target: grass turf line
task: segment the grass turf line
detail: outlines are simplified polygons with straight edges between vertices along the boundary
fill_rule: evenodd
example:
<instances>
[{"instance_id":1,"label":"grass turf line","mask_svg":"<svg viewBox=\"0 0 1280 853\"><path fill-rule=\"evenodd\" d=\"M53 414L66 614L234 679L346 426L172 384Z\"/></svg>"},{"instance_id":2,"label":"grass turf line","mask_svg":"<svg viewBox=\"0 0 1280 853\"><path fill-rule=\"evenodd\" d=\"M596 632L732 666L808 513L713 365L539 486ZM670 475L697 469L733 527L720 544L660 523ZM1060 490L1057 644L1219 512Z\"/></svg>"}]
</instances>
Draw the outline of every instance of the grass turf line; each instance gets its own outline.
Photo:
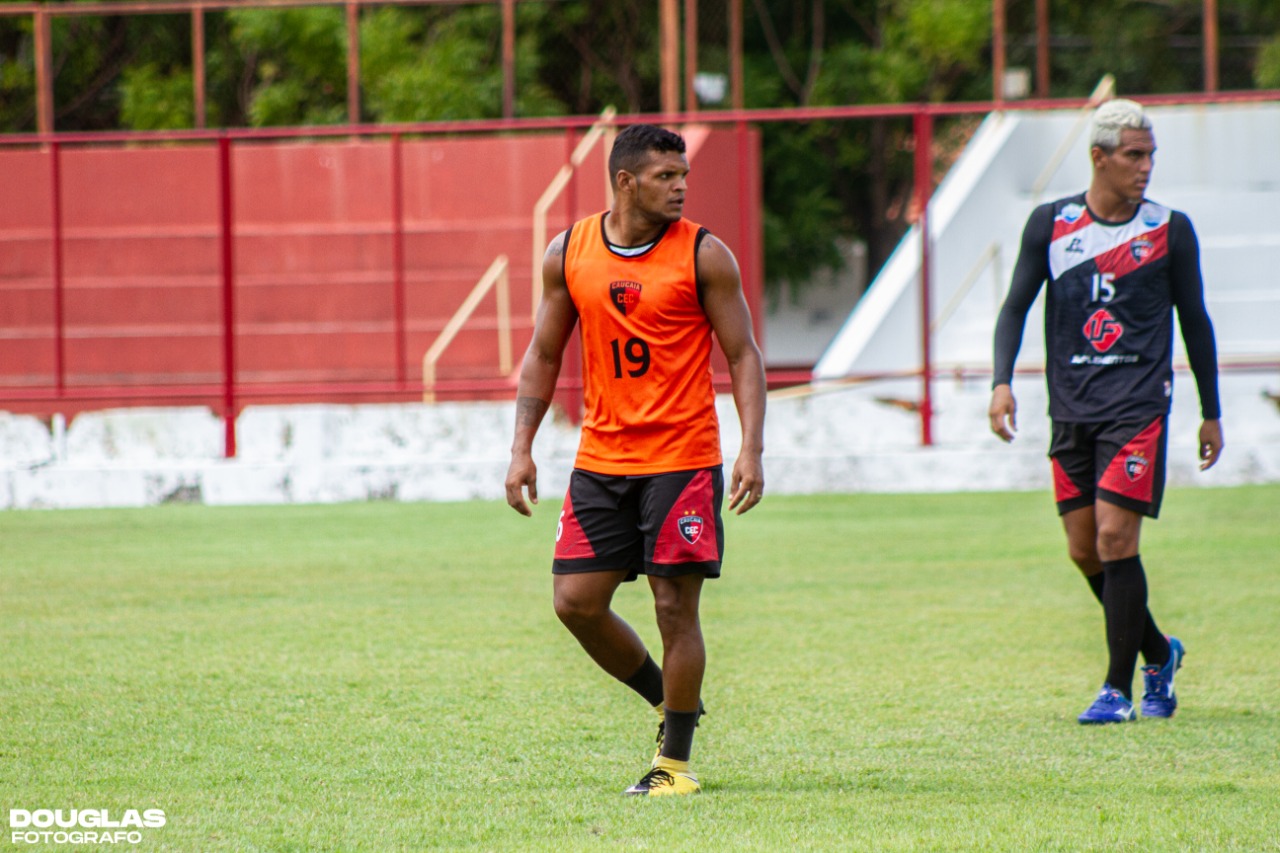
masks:
<instances>
[{"instance_id":1,"label":"grass turf line","mask_svg":"<svg viewBox=\"0 0 1280 853\"><path fill-rule=\"evenodd\" d=\"M143 833L151 850L694 849L1266 850L1280 848L1280 646L1274 529L1280 486L1170 491L1162 519L1143 529L1152 610L1164 630L1181 635L1190 653L1178 685L1183 704L1174 720L1087 729L1074 723L1106 672L1101 610L1071 565L1047 494L774 497L744 518L729 517L725 576L705 588L702 617L709 655L705 717L693 756L707 794L694 800L639 802L618 793L646 769L654 729L652 711L590 663L550 610L549 559L558 506L550 500L528 521L495 502L0 513L0 808L165 809L168 824ZM642 584L623 587L615 604L659 655L649 594Z\"/></svg>"}]
</instances>

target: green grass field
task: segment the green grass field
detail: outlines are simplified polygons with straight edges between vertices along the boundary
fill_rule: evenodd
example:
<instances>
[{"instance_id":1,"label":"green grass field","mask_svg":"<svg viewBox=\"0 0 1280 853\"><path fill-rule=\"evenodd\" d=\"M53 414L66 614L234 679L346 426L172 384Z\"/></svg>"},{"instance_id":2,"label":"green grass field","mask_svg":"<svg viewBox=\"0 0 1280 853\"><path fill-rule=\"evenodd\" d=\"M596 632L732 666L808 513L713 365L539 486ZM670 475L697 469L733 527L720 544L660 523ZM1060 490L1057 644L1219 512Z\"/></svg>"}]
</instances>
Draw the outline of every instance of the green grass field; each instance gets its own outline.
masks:
<instances>
[{"instance_id":1,"label":"green grass field","mask_svg":"<svg viewBox=\"0 0 1280 853\"><path fill-rule=\"evenodd\" d=\"M549 559L559 500L548 497L531 522L494 502L0 513L0 812L6 819L1 849L35 849L9 840L9 809L164 809L168 824L144 831L143 850L1011 850L1280 850L1280 486L1171 491L1161 521L1146 526L1143 550L1160 627L1182 636L1190 653L1178 684L1183 706L1175 719L1087 729L1074 722L1106 674L1101 609L1069 563L1048 494L772 497L746 517L729 519L726 573L703 594L709 668L694 762L706 792L695 799L643 801L619 794L647 768L654 716L633 693L595 669L551 612ZM627 585L616 603L651 645L656 642L646 585Z\"/></svg>"}]
</instances>

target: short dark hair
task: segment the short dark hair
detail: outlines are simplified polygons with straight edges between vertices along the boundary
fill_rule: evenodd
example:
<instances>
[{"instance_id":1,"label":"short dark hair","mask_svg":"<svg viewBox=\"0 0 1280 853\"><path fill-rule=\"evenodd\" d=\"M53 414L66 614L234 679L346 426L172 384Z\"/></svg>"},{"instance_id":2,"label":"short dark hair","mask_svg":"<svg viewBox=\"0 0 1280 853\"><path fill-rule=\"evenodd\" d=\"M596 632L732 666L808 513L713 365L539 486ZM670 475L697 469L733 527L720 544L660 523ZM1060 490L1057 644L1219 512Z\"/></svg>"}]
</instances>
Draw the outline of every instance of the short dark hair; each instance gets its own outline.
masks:
<instances>
[{"instance_id":1,"label":"short dark hair","mask_svg":"<svg viewBox=\"0 0 1280 853\"><path fill-rule=\"evenodd\" d=\"M651 153L664 152L686 153L686 143L679 134L653 125L639 124L629 126L619 133L614 142L608 163L611 183L616 184L616 175L621 169L635 174L643 167Z\"/></svg>"}]
</instances>

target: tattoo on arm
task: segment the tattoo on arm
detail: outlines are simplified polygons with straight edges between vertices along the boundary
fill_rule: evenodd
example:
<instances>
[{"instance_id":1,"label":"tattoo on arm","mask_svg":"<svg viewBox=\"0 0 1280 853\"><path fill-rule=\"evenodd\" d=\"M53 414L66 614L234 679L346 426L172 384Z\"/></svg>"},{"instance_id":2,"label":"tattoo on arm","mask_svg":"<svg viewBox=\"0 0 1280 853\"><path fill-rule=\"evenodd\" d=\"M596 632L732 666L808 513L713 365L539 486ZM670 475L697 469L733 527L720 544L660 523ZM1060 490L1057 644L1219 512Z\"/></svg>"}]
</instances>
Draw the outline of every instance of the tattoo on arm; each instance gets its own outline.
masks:
<instances>
[{"instance_id":1,"label":"tattoo on arm","mask_svg":"<svg viewBox=\"0 0 1280 853\"><path fill-rule=\"evenodd\" d=\"M541 421L549 407L549 401L527 396L518 398L516 402L517 408L517 425L523 427L537 427Z\"/></svg>"}]
</instances>

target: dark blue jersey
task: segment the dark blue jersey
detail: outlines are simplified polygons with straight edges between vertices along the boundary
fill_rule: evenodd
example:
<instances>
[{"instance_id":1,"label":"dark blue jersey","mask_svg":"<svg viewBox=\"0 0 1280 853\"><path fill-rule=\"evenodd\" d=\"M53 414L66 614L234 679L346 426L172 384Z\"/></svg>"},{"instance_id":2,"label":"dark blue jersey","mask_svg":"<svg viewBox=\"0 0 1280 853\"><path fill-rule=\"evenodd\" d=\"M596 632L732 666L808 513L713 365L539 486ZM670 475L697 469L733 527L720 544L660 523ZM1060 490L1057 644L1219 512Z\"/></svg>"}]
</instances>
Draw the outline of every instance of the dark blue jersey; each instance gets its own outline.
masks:
<instances>
[{"instance_id":1,"label":"dark blue jersey","mask_svg":"<svg viewBox=\"0 0 1280 853\"><path fill-rule=\"evenodd\" d=\"M1144 419L1169 412L1172 389L1172 317L1175 306L1206 419L1219 418L1216 353L1213 329L1204 304L1197 238L1186 215L1144 199L1128 222L1111 222L1098 218L1088 209L1084 193L1037 207L1028 219L1010 290L996 324L994 385L1010 383L1027 313L1042 285L1047 281L1045 316L1046 366L1051 416L1055 421L1089 423Z\"/></svg>"}]
</instances>

